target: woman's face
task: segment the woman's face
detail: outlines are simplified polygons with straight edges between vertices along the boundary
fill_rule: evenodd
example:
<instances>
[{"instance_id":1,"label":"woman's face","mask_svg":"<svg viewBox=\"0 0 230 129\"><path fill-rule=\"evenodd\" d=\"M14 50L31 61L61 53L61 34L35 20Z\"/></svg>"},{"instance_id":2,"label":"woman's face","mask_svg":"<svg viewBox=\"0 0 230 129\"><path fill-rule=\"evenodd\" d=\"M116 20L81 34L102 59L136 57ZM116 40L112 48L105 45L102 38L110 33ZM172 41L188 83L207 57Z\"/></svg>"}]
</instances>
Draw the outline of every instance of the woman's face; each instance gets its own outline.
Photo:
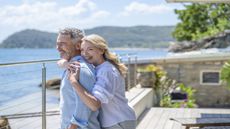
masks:
<instances>
[{"instance_id":1,"label":"woman's face","mask_svg":"<svg viewBox=\"0 0 230 129\"><path fill-rule=\"evenodd\" d=\"M104 62L101 62L103 59L104 61L103 56L103 52L102 50L97 48L91 44L91 43L87 41L83 41L81 45L81 55L85 58L87 62L96 66Z\"/></svg>"}]
</instances>

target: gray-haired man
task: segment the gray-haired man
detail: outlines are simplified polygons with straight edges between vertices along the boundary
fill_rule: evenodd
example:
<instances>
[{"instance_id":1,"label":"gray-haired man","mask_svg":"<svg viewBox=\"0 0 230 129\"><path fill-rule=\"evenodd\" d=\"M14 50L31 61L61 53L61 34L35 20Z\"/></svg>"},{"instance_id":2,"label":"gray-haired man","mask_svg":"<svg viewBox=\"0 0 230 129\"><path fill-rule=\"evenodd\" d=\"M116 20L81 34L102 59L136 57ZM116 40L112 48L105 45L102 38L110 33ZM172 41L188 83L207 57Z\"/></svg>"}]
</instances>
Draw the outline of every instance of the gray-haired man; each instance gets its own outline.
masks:
<instances>
[{"instance_id":1,"label":"gray-haired man","mask_svg":"<svg viewBox=\"0 0 230 129\"><path fill-rule=\"evenodd\" d=\"M61 129L100 129L100 125L98 119L97 120L98 112L99 111L95 112L91 111L81 100L70 83L68 79L68 70L65 70L63 74L61 83L60 92L60 103L61 125ZM80 76L79 80L82 85L90 92L91 92L95 82L95 74L94 69L91 65L87 64L84 60L80 55L80 49L81 39L82 39L84 35L82 31L78 29L74 28L67 28L60 30L57 39L57 43L56 45L59 52L61 58L64 58L70 62L76 61L80 62Z\"/></svg>"}]
</instances>

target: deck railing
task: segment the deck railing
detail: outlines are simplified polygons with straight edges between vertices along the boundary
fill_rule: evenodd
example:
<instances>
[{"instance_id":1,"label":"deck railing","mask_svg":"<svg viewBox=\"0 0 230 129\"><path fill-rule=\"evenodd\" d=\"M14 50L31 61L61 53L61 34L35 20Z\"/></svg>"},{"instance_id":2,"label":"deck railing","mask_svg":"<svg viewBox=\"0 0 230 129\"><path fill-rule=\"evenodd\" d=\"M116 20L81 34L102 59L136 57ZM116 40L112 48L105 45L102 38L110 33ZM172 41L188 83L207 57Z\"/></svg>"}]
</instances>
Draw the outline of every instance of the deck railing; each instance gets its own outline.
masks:
<instances>
[{"instance_id":1,"label":"deck railing","mask_svg":"<svg viewBox=\"0 0 230 129\"><path fill-rule=\"evenodd\" d=\"M42 116L42 129L46 129L46 101L47 103L46 97L52 95L53 93L46 94L46 81L47 77L52 78L56 76L60 76L60 72L54 62L58 59L54 59L52 60L44 60L32 61L22 62L4 63L0 64L0 89L1 87L0 94L0 116L6 117L10 119L25 118L37 116ZM25 128L24 126L33 123L33 121L28 123L23 122L23 119L18 120L20 121L14 123L10 123L11 126L18 125L17 128ZM46 63L49 68L48 75L46 69ZM42 88L39 88L38 84L42 85ZM16 101L18 97L21 101ZM42 98L42 103L40 103L40 98ZM41 97L40 91L43 95ZM24 123L24 125L19 124ZM39 109L42 108L42 111Z\"/></svg>"},{"instance_id":2,"label":"deck railing","mask_svg":"<svg viewBox=\"0 0 230 129\"><path fill-rule=\"evenodd\" d=\"M31 117L38 117L41 119L36 119L42 121L42 129L46 129L47 122L46 117L47 115L58 114L58 110L54 111L54 107L58 107L58 102L57 92L49 91L47 93L46 81L53 78L61 77L62 71L57 67L56 62L59 59L53 59L49 60L39 60L22 62L4 63L0 63L0 99L0 116L6 117L10 119L24 118ZM137 57L132 57L128 56L128 60L122 61L127 65L128 69L126 80L126 90L128 90L132 87L136 85ZM26 128L22 127L33 123L31 120L30 123L25 123L21 125L19 124L24 120L22 119L15 123L10 123L10 125L17 126L17 128ZM50 102L55 101L55 103L51 106L47 107L46 103ZM50 100L55 98L53 97L56 96L56 100ZM41 89L38 85L42 85ZM16 100L20 97L20 101ZM20 125L19 127L16 125Z\"/></svg>"}]
</instances>

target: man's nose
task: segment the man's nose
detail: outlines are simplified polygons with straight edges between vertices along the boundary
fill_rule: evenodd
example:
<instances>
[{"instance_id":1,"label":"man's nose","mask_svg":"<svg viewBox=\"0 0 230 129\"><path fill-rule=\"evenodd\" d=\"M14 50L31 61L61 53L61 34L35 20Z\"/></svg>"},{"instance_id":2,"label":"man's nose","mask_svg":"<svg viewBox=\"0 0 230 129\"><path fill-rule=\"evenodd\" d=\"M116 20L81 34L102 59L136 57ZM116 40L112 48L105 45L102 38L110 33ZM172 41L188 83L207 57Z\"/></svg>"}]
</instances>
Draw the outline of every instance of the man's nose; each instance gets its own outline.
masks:
<instances>
[{"instance_id":1,"label":"man's nose","mask_svg":"<svg viewBox=\"0 0 230 129\"><path fill-rule=\"evenodd\" d=\"M56 49L59 50L60 50L60 45L56 45Z\"/></svg>"}]
</instances>

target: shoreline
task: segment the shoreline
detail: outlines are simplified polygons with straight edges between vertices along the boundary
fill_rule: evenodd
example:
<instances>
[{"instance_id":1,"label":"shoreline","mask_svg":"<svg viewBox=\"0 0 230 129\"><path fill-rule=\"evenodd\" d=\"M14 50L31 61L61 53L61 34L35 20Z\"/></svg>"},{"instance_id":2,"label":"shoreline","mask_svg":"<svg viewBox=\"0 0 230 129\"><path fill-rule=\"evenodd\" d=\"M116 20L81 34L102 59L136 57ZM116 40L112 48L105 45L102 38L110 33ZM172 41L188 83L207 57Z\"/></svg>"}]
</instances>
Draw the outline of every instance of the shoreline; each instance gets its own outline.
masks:
<instances>
[{"instance_id":1,"label":"shoreline","mask_svg":"<svg viewBox=\"0 0 230 129\"><path fill-rule=\"evenodd\" d=\"M169 48L110 48L110 50L166 50Z\"/></svg>"}]
</instances>

